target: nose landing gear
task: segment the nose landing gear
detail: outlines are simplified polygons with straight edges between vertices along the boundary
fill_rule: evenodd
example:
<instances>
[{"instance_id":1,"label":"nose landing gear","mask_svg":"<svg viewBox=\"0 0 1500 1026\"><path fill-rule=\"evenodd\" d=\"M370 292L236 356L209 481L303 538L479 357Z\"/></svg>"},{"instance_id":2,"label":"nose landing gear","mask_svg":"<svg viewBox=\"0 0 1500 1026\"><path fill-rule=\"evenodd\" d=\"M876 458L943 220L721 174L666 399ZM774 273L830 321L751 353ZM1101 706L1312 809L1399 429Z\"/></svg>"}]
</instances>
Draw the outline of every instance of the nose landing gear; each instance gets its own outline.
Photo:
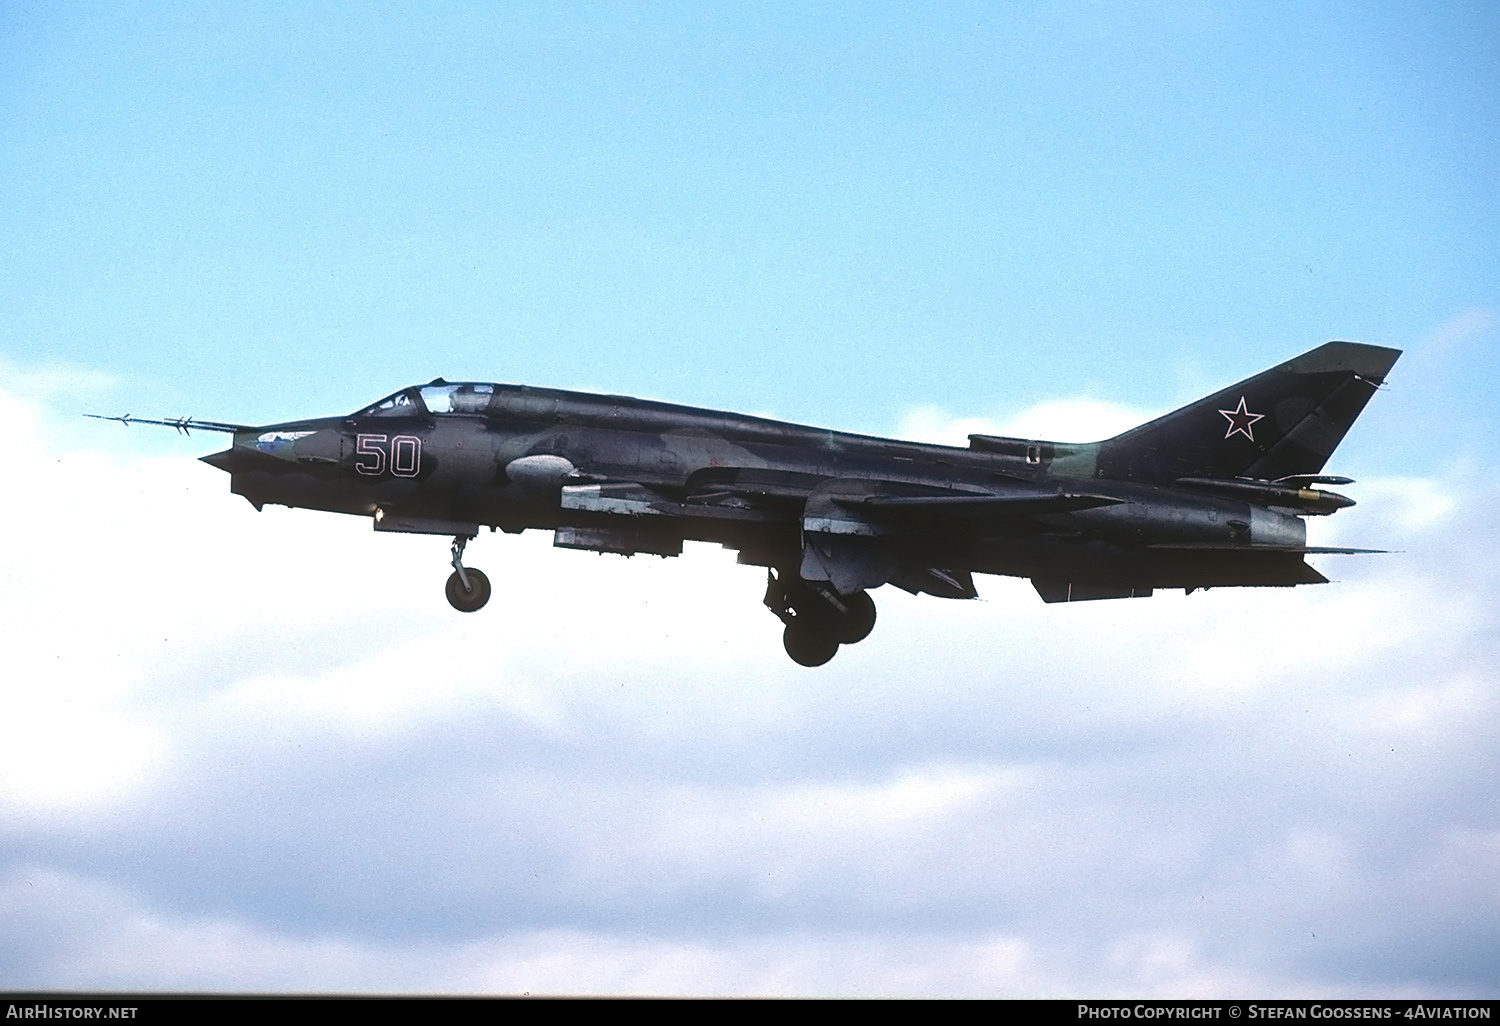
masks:
<instances>
[{"instance_id":1,"label":"nose landing gear","mask_svg":"<svg viewBox=\"0 0 1500 1026\"><path fill-rule=\"evenodd\" d=\"M484 607L491 595L491 585L486 575L477 569L467 568L462 564L462 554L470 537L458 534L452 544L452 564L455 572L448 578L445 589L447 599L454 608L463 612L472 612Z\"/></svg>"},{"instance_id":2,"label":"nose landing gear","mask_svg":"<svg viewBox=\"0 0 1500 1026\"><path fill-rule=\"evenodd\" d=\"M783 640L788 656L801 665L811 667L823 665L832 659L840 645L858 643L870 634L876 619L876 607L868 592L861 590L846 596L830 589L807 583L791 573L768 570L768 583L764 603L785 625Z\"/></svg>"}]
</instances>

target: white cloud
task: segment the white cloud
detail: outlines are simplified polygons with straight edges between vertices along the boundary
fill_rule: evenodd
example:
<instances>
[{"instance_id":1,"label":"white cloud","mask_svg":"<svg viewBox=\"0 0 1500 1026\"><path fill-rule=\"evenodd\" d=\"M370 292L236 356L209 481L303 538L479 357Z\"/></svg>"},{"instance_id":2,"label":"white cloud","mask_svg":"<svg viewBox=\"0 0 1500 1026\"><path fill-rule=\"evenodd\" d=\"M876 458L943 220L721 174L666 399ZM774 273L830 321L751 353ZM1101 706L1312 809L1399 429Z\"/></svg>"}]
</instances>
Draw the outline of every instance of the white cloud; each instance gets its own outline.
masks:
<instances>
[{"instance_id":1,"label":"white cloud","mask_svg":"<svg viewBox=\"0 0 1500 1026\"><path fill-rule=\"evenodd\" d=\"M1454 499L1440 517L1397 513L1411 495L1455 495L1437 481L1402 482L1346 513L1406 552L1350 564L1347 584L1044 607L1023 581L984 579L981 602L949 603L881 590L877 632L818 672L792 666L780 651L778 623L759 607L761 574L704 545L673 561L553 551L544 536L483 536L469 551L497 585L490 607L465 617L443 603L444 539L376 536L362 520L275 509L256 515L185 440L176 459L133 456L134 435L99 436L115 450L58 448L43 413L20 405L32 439L17 451L36 500L3 508L5 592L0 598L9 672L0 689L0 909L0 981L10 986L686 993L1119 993L1468 992L1494 984L1481 963L1444 970L1410 954L1436 938L1461 952L1485 950L1500 913L1485 887L1500 869L1488 744L1497 722L1496 589L1485 581L1496 529L1485 502Z\"/></svg>"},{"instance_id":2,"label":"white cloud","mask_svg":"<svg viewBox=\"0 0 1500 1026\"><path fill-rule=\"evenodd\" d=\"M466 941L424 941L399 945L338 934L303 936L280 934L232 919L168 915L107 884L31 867L0 881L0 926L45 940L45 953L33 970L63 987L224 991L493 993L498 994L755 994L1053 996L1084 992L1075 958L1044 951L1014 937L947 938L916 935L792 932L723 941L665 938L561 929L527 930ZM1206 961L1190 939L1168 935L1123 937L1093 956L1091 993L1178 995L1239 989L1254 992L1260 981Z\"/></svg>"},{"instance_id":3,"label":"white cloud","mask_svg":"<svg viewBox=\"0 0 1500 1026\"><path fill-rule=\"evenodd\" d=\"M1357 489L1361 504L1377 507L1379 517L1407 535L1445 523L1459 507L1459 496L1464 490L1457 481L1406 476L1402 477L1377 477L1360 480ZM1359 519L1372 519L1367 516Z\"/></svg>"},{"instance_id":4,"label":"white cloud","mask_svg":"<svg viewBox=\"0 0 1500 1026\"><path fill-rule=\"evenodd\" d=\"M969 434L983 434L1067 442L1090 442L1106 439L1147 421L1153 416L1125 406L1091 399L1067 399L1041 403L1007 416L954 418L939 407L917 407L901 415L895 436L911 440L967 447Z\"/></svg>"},{"instance_id":5,"label":"white cloud","mask_svg":"<svg viewBox=\"0 0 1500 1026\"><path fill-rule=\"evenodd\" d=\"M1493 309L1486 307L1474 307L1459 313L1430 332L1422 341L1422 348L1440 353L1480 337L1500 323L1500 318Z\"/></svg>"}]
</instances>

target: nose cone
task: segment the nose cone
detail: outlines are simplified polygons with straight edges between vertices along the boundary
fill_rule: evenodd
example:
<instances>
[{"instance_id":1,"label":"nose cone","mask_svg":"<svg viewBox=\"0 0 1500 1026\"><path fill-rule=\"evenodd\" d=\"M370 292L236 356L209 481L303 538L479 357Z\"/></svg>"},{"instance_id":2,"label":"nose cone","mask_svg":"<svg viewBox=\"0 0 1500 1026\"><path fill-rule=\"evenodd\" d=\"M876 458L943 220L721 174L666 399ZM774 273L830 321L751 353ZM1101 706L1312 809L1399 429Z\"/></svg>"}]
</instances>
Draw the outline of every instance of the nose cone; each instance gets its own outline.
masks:
<instances>
[{"instance_id":1,"label":"nose cone","mask_svg":"<svg viewBox=\"0 0 1500 1026\"><path fill-rule=\"evenodd\" d=\"M201 461L229 473L233 472L236 454L232 448L220 452L200 457Z\"/></svg>"}]
</instances>

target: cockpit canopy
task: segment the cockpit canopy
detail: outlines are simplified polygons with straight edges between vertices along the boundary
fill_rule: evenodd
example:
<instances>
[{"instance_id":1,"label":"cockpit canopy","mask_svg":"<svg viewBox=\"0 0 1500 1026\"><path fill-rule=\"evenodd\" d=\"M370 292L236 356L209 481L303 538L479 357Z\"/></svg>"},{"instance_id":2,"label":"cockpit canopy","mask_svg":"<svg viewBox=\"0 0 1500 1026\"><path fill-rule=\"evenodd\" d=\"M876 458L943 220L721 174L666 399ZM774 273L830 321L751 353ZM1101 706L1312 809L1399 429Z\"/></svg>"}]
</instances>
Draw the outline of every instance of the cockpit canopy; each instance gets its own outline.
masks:
<instances>
[{"instance_id":1,"label":"cockpit canopy","mask_svg":"<svg viewBox=\"0 0 1500 1026\"><path fill-rule=\"evenodd\" d=\"M440 378L427 385L404 389L360 411L356 416L375 417L405 417L430 415L481 415L485 413L493 397L495 387L491 384L475 383L449 383Z\"/></svg>"}]
</instances>

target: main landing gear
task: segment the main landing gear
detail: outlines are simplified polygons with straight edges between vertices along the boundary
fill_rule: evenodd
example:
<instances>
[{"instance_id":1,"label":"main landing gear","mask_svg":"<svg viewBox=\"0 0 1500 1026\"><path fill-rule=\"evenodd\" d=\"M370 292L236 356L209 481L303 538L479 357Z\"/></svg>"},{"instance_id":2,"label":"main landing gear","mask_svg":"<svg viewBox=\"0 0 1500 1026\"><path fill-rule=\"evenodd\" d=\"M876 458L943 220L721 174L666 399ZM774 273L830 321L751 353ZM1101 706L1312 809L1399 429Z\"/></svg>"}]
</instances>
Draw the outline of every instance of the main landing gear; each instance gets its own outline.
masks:
<instances>
[{"instance_id":1,"label":"main landing gear","mask_svg":"<svg viewBox=\"0 0 1500 1026\"><path fill-rule=\"evenodd\" d=\"M764 604L785 624L783 640L788 656L801 665L811 667L823 665L832 659L840 645L858 643L870 634L876 619L876 607L868 592L861 590L845 596L824 585L808 583L790 573L768 570L768 583Z\"/></svg>"},{"instance_id":2,"label":"main landing gear","mask_svg":"<svg viewBox=\"0 0 1500 1026\"><path fill-rule=\"evenodd\" d=\"M484 607L491 595L491 585L486 575L477 569L467 568L462 564L462 554L470 537L458 534L452 544L452 564L455 572L448 578L445 590L447 599L454 608L463 612L472 612Z\"/></svg>"}]
</instances>

